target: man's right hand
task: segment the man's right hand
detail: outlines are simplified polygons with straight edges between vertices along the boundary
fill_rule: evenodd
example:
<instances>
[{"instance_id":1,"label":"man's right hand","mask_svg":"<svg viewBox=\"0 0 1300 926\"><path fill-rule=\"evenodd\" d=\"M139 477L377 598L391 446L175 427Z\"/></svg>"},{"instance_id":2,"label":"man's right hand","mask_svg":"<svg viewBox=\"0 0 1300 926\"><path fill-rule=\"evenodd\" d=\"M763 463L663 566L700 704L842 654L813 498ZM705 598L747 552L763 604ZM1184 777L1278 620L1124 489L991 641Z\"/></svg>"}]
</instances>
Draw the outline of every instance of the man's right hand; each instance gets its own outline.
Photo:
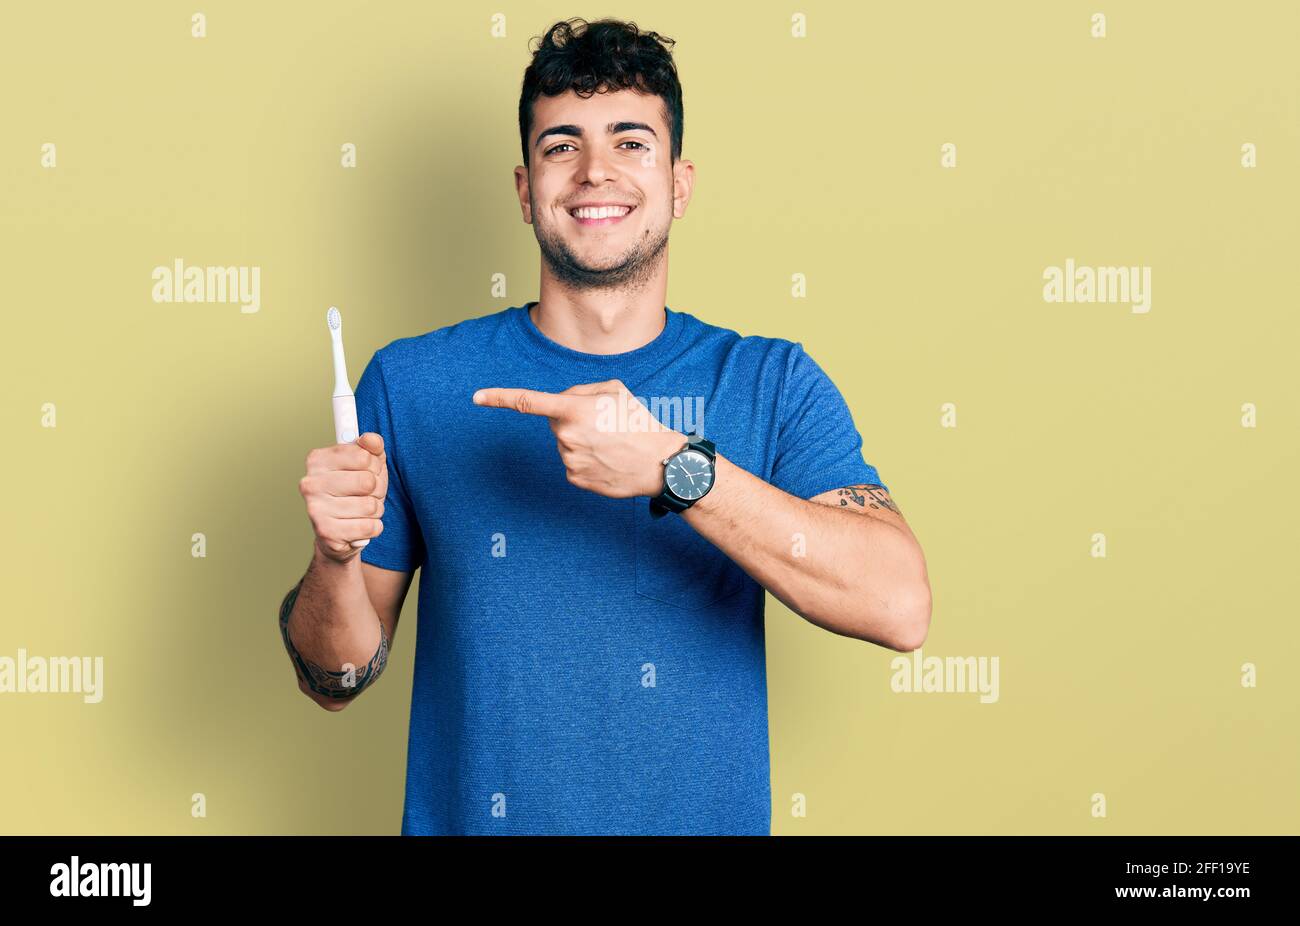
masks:
<instances>
[{"instance_id":1,"label":"man's right hand","mask_svg":"<svg viewBox=\"0 0 1300 926\"><path fill-rule=\"evenodd\" d=\"M358 555L363 547L353 546L352 541L378 536L383 530L382 518L387 487L387 464L382 435L367 431L353 443L339 444L311 450L306 459L306 473L299 485L316 538L316 546L325 557L341 563L346 562Z\"/></svg>"}]
</instances>

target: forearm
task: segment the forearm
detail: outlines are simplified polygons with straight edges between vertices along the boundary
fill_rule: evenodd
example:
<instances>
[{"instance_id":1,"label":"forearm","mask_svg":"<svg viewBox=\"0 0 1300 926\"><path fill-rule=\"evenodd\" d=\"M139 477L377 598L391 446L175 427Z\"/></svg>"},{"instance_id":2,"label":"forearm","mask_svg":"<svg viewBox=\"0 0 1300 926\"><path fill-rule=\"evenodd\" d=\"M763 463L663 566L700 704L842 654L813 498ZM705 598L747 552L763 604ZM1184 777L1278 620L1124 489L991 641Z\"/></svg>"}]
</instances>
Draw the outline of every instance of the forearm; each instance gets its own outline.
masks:
<instances>
[{"instance_id":1,"label":"forearm","mask_svg":"<svg viewBox=\"0 0 1300 926\"><path fill-rule=\"evenodd\" d=\"M323 707L334 710L342 708L376 680L386 666L389 644L387 633L370 600L362 573L359 554L343 564L330 559L314 548L312 561L302 580L285 597L280 608L280 627L282 640L294 666L301 690Z\"/></svg>"},{"instance_id":2,"label":"forearm","mask_svg":"<svg viewBox=\"0 0 1300 926\"><path fill-rule=\"evenodd\" d=\"M907 649L920 621L917 599L923 587L928 596L923 560L914 539L905 531L875 518L840 510L791 496L718 455L715 482L710 492L680 516L791 609L813 623L830 631L897 649Z\"/></svg>"}]
</instances>

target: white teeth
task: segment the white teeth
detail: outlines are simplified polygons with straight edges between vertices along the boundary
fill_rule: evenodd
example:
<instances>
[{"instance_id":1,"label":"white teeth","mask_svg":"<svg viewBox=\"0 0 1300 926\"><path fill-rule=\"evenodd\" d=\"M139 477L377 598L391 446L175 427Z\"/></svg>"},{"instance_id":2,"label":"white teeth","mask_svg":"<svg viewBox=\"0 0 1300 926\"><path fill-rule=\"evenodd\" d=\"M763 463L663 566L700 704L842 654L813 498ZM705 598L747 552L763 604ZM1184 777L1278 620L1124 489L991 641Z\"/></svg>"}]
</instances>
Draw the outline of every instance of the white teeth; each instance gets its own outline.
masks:
<instances>
[{"instance_id":1,"label":"white teeth","mask_svg":"<svg viewBox=\"0 0 1300 926\"><path fill-rule=\"evenodd\" d=\"M577 209L572 212L575 217L585 219L602 219L612 217L620 217L631 211L631 207L625 206L611 206L598 208L584 207Z\"/></svg>"}]
</instances>

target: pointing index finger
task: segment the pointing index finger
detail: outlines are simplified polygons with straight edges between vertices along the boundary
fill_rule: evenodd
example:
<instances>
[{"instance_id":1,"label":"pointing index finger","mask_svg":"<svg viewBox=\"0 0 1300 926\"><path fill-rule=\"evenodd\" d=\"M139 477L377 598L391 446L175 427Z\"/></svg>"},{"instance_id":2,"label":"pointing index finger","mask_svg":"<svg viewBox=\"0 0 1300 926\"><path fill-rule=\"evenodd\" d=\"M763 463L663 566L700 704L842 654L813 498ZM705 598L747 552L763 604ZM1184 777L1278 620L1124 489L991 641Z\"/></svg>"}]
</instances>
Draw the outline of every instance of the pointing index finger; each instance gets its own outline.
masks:
<instances>
[{"instance_id":1,"label":"pointing index finger","mask_svg":"<svg viewBox=\"0 0 1300 926\"><path fill-rule=\"evenodd\" d=\"M481 406L507 408L526 414L540 415L551 418L563 416L570 407L571 397L534 390L515 388L487 388L478 390L473 397L474 403Z\"/></svg>"}]
</instances>

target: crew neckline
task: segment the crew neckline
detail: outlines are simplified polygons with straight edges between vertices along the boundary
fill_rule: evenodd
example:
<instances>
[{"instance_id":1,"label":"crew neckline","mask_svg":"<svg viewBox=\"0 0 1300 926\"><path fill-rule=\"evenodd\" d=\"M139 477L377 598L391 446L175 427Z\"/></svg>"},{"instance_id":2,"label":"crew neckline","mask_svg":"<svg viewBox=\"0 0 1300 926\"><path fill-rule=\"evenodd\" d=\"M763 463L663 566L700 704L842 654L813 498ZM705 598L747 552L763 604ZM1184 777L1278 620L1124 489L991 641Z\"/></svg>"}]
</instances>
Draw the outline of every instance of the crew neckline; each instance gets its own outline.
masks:
<instances>
[{"instance_id":1,"label":"crew neckline","mask_svg":"<svg viewBox=\"0 0 1300 926\"><path fill-rule=\"evenodd\" d=\"M554 366L569 369L576 368L598 372L606 370L612 379L639 370L649 363L666 356L676 343L684 326L683 314L665 306L665 326L654 339L635 349L613 354L596 354L581 352L555 342L543 333L532 320L530 313L537 300L510 309L513 325L521 340L532 355Z\"/></svg>"}]
</instances>

